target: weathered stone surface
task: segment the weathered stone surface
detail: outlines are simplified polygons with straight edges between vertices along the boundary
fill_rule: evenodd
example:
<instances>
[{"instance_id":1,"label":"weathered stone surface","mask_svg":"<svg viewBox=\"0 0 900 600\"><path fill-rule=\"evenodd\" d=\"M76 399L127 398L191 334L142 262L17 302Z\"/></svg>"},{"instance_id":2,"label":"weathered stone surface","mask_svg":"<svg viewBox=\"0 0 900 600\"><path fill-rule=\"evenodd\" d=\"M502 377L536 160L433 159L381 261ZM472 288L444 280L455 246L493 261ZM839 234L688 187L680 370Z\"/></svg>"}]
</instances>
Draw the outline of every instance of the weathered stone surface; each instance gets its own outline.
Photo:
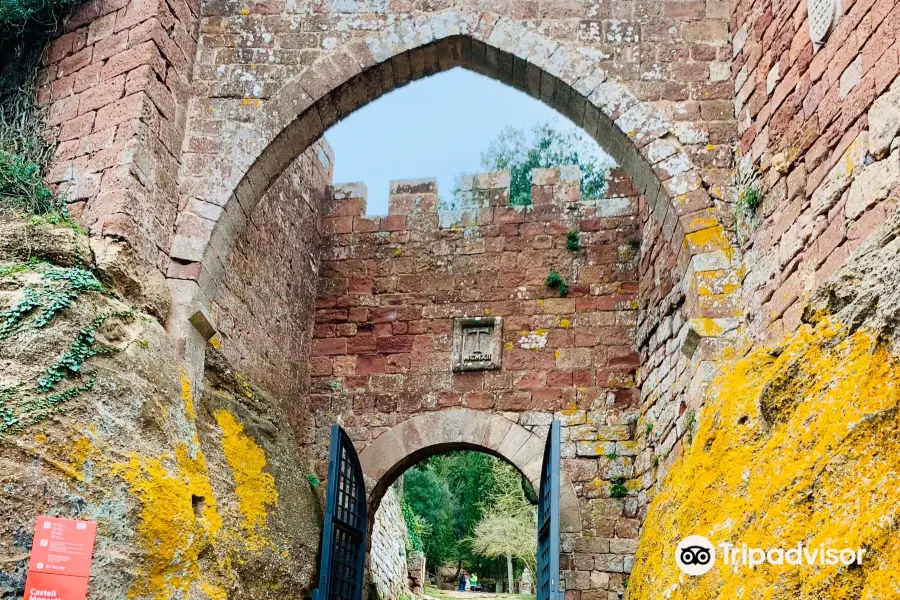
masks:
<instances>
[{"instance_id":1,"label":"weathered stone surface","mask_svg":"<svg viewBox=\"0 0 900 600\"><path fill-rule=\"evenodd\" d=\"M93 255L93 260L102 281L120 294L133 305L164 322L168 314L170 301L169 289L163 276L158 270L147 268L145 264L136 258L127 243L104 238L91 237L90 242L90 249Z\"/></svg>"},{"instance_id":2,"label":"weathered stone surface","mask_svg":"<svg viewBox=\"0 0 900 600\"><path fill-rule=\"evenodd\" d=\"M849 194L845 208L845 217L851 220L855 219L873 205L887 198L889 194L900 186L900 150L893 152L890 156L864 168L858 173L849 189Z\"/></svg>"},{"instance_id":3,"label":"weathered stone surface","mask_svg":"<svg viewBox=\"0 0 900 600\"><path fill-rule=\"evenodd\" d=\"M180 596L255 598L274 583L296 595L308 594L312 583L319 533L319 503L308 483L289 430L275 426L280 418L272 399L240 379L211 352L206 395L195 398L185 365L157 320L125 303L99 291L83 291L45 323L42 319L56 294L66 290L67 281L90 282L90 274L44 263L17 265L4 262L3 289L0 300L4 309L23 300L26 288L41 294L44 308L26 312L16 328L6 332L0 351L4 417L0 450L0 472L6 491L0 499L3 526L0 542L4 576L0 585L3 594L18 594L23 586L35 514L45 514L98 521L98 534L91 576L91 599L152 598ZM58 380L51 369L79 338L104 353L86 358L78 371L64 367ZM92 342L82 336L84 331L93 331Z\"/></svg>"},{"instance_id":4,"label":"weathered stone surface","mask_svg":"<svg viewBox=\"0 0 900 600\"><path fill-rule=\"evenodd\" d=\"M71 227L54 225L48 223L32 225L21 221L16 215L6 215L0 222L0 261L27 261L31 259L44 259L63 266L74 266L91 262L91 252L88 235Z\"/></svg>"},{"instance_id":5,"label":"weathered stone surface","mask_svg":"<svg viewBox=\"0 0 900 600\"><path fill-rule=\"evenodd\" d=\"M869 151L877 158L882 158L890 151L893 142L900 132L900 80L896 80L887 92L873 103L869 113Z\"/></svg>"}]
</instances>

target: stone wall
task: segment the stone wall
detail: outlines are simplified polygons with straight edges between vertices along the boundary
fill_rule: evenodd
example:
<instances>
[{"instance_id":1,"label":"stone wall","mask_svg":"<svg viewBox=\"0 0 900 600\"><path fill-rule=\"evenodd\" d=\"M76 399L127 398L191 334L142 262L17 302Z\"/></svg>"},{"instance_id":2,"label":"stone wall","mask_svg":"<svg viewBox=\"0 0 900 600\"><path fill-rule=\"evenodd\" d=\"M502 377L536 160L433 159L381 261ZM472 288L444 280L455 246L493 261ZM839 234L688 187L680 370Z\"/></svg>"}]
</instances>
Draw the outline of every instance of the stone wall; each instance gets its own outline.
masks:
<instances>
[{"instance_id":1,"label":"stone wall","mask_svg":"<svg viewBox=\"0 0 900 600\"><path fill-rule=\"evenodd\" d=\"M393 181L387 217L365 217L365 187L359 184L338 186L324 218L325 245L313 343L311 405L316 417L320 458L324 460L328 426L338 418L361 451L389 427L423 412L462 407L488 413L496 412L544 437L552 417L562 418L564 469L580 498L583 536L566 535L564 563L567 585L574 595L588 589L616 590L628 572L637 534L637 492L631 481L637 447L632 438L640 404L634 378L639 359L635 346L640 230L637 193L625 183L609 188L620 196L581 201L578 168L534 170L531 207L509 206L507 173L480 174L463 180L462 205L458 211L437 210L438 192L434 180ZM453 318L467 316L502 317L502 366L499 370L452 372L451 361ZM567 297L546 286L545 279L555 269L569 284ZM625 498L611 498L611 480L621 476L629 489ZM580 249L567 250L567 232L579 233Z\"/></svg>"},{"instance_id":2,"label":"stone wall","mask_svg":"<svg viewBox=\"0 0 900 600\"><path fill-rule=\"evenodd\" d=\"M767 0L743 0L734 5L731 21L734 60L735 110L738 117L743 171L759 169L763 202L747 225L745 263L747 267L744 290L745 318L755 339L777 339L799 327L805 301L895 207L888 198L900 185L900 162L896 142L900 85L896 83L900 45L900 4L895 0L861 0L841 2L841 15L823 44L817 48L810 39L806 2L773 3Z\"/></svg>"},{"instance_id":3,"label":"stone wall","mask_svg":"<svg viewBox=\"0 0 900 600\"><path fill-rule=\"evenodd\" d=\"M49 45L43 56L39 98L48 108L47 125L60 141L48 179L66 192L72 214L95 234L127 240L138 258L145 264L166 273L170 246L178 212L186 208L187 200L178 196L178 180L199 28L200 2L192 0L91 0L81 5L65 22L63 34Z\"/></svg>"},{"instance_id":4,"label":"stone wall","mask_svg":"<svg viewBox=\"0 0 900 600\"><path fill-rule=\"evenodd\" d=\"M379 507L374 516L370 549L369 569L376 596L369 600L396 600L410 595L406 548L407 536L406 525L401 506L400 494L397 488L392 486L385 494Z\"/></svg>"},{"instance_id":5,"label":"stone wall","mask_svg":"<svg viewBox=\"0 0 900 600\"><path fill-rule=\"evenodd\" d=\"M311 420L303 408L309 387L308 360L319 268L320 241L319 212L330 192L333 156L324 139L309 149L282 174L250 216L228 261L223 279L214 298L212 313L219 326L218 335L213 340L241 374L264 386L283 402L286 415L297 427L297 435L301 440L309 441Z\"/></svg>"}]
</instances>

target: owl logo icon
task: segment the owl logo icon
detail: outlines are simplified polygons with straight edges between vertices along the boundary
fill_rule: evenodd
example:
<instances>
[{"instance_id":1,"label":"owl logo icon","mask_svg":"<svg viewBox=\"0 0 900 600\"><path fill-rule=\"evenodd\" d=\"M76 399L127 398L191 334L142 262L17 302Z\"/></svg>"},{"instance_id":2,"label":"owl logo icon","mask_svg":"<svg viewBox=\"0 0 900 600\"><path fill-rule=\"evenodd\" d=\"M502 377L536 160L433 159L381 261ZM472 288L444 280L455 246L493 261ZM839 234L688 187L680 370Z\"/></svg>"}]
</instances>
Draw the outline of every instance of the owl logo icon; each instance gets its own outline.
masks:
<instances>
[{"instance_id":1,"label":"owl logo icon","mask_svg":"<svg viewBox=\"0 0 900 600\"><path fill-rule=\"evenodd\" d=\"M715 549L711 542L703 536L692 535L683 539L677 546L675 556L676 562L681 571L688 575L697 576L707 573L712 567L715 561Z\"/></svg>"}]
</instances>

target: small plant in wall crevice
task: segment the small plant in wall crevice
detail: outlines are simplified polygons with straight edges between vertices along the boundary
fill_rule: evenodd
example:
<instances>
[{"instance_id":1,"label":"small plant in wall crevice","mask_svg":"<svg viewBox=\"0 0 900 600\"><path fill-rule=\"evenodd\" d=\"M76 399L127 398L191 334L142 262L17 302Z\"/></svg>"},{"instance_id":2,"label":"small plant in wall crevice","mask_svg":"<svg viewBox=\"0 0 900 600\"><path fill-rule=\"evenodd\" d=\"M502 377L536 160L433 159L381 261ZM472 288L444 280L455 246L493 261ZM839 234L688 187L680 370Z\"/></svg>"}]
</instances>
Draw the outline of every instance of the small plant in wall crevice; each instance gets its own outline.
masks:
<instances>
[{"instance_id":1,"label":"small plant in wall crevice","mask_svg":"<svg viewBox=\"0 0 900 600\"><path fill-rule=\"evenodd\" d=\"M574 252L581 248L580 239L580 235L578 231L567 231L567 249Z\"/></svg>"},{"instance_id":2,"label":"small plant in wall crevice","mask_svg":"<svg viewBox=\"0 0 900 600\"><path fill-rule=\"evenodd\" d=\"M753 229L758 221L758 211L763 201L762 183L760 179L760 174L756 166L750 160L749 155L736 160L737 166L731 185L731 192L734 214L734 226L736 238L743 244L748 241Z\"/></svg>"},{"instance_id":3,"label":"small plant in wall crevice","mask_svg":"<svg viewBox=\"0 0 900 600\"><path fill-rule=\"evenodd\" d=\"M617 477L612 479L611 478L610 493L611 497L616 498L622 498L626 497L628 491L625 485L626 478L622 477Z\"/></svg>"},{"instance_id":4,"label":"small plant in wall crevice","mask_svg":"<svg viewBox=\"0 0 900 600\"><path fill-rule=\"evenodd\" d=\"M560 295L564 297L568 295L568 285L565 280L557 271L553 270L548 275L545 282L546 286L549 288L558 290Z\"/></svg>"}]
</instances>

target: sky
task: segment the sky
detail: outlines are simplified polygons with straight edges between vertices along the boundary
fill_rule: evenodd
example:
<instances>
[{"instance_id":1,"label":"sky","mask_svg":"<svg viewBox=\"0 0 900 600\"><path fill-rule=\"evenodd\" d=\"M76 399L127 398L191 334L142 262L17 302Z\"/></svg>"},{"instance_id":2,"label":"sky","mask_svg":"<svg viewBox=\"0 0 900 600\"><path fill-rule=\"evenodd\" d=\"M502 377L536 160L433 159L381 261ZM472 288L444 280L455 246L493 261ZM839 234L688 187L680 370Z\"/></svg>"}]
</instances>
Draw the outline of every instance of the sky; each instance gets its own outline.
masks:
<instances>
[{"instance_id":1,"label":"sky","mask_svg":"<svg viewBox=\"0 0 900 600\"><path fill-rule=\"evenodd\" d=\"M387 215L389 181L398 179L437 178L439 194L448 197L459 174L481 172L481 155L506 125L530 131L535 124L550 122L560 131L581 130L558 112L530 96L500 82L461 68L454 68L399 88L362 108L328 130L325 135L335 154L334 183L365 182L368 190L367 214L372 215ZM591 140L599 153L604 152Z\"/></svg>"}]
</instances>

